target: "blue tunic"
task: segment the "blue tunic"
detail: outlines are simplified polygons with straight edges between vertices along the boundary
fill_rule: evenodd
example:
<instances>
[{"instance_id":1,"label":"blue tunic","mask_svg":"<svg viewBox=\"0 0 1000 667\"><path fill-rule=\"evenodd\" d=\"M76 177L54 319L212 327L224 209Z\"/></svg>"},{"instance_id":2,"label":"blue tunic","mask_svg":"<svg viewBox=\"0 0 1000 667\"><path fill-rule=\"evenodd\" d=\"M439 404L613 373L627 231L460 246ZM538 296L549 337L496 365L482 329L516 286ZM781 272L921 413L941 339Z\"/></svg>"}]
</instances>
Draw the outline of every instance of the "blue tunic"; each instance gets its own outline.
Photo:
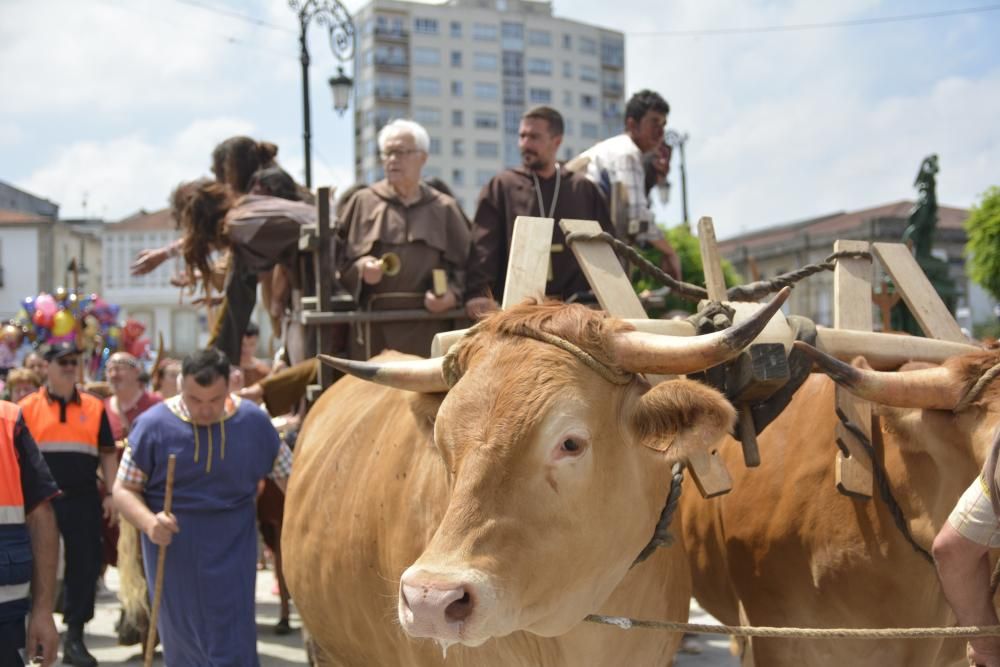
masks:
<instances>
[{"instance_id":1,"label":"blue tunic","mask_svg":"<svg viewBox=\"0 0 1000 667\"><path fill-rule=\"evenodd\" d=\"M258 482L271 472L281 443L266 414L250 402L241 401L232 415L213 425L196 427L179 411L176 399L147 409L137 420L129 437L132 460L148 476L144 494L149 509L155 513L163 510L168 455L177 454L172 509L180 529L167 549L158 630L163 644L165 663L173 667L242 667L259 665L256 647L256 629L254 609L257 546L255 525L255 501ZM152 596L159 548L143 534L142 549L148 587Z\"/></svg>"}]
</instances>

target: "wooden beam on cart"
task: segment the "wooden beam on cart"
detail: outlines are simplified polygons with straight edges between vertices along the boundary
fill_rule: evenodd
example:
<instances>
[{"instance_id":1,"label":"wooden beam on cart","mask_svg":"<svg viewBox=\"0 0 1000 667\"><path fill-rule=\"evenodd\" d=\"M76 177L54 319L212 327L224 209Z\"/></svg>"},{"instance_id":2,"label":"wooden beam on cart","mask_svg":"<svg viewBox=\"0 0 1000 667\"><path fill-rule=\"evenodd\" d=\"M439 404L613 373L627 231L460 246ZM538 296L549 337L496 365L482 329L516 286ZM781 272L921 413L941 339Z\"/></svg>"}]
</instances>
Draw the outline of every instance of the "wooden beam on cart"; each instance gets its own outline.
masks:
<instances>
[{"instance_id":1,"label":"wooden beam on cart","mask_svg":"<svg viewBox=\"0 0 1000 667\"><path fill-rule=\"evenodd\" d=\"M529 298L544 299L551 258L554 220L550 218L518 216L515 220L508 262L501 309L506 309Z\"/></svg>"},{"instance_id":2,"label":"wooden beam on cart","mask_svg":"<svg viewBox=\"0 0 1000 667\"><path fill-rule=\"evenodd\" d=\"M892 278L905 303L927 337L962 343L968 342L961 329L911 253L906 245L898 243L873 243L873 250L885 270Z\"/></svg>"},{"instance_id":3,"label":"wooden beam on cart","mask_svg":"<svg viewBox=\"0 0 1000 667\"><path fill-rule=\"evenodd\" d=\"M644 319L649 318L612 247L603 242L596 241L579 241L572 244L571 248L602 309L611 315L621 318ZM596 233L603 231L597 221L587 220L562 219L559 224L564 233L568 235L573 232Z\"/></svg>"},{"instance_id":4,"label":"wooden beam on cart","mask_svg":"<svg viewBox=\"0 0 1000 667\"><path fill-rule=\"evenodd\" d=\"M867 332L872 331L872 306L871 302L872 264L870 259L860 258L840 258L837 262L834 272L834 330L842 329ZM836 482L838 490L843 494L865 498L871 498L873 487L872 462L865 449L853 434L838 422L835 436L843 449L836 456ZM854 396L837 385L836 390L836 406L845 413L851 422L861 430L867 438L871 439L871 403ZM834 245L834 252L847 251L864 252L869 250L869 243L861 241L837 240ZM849 452L845 457L843 450Z\"/></svg>"}]
</instances>

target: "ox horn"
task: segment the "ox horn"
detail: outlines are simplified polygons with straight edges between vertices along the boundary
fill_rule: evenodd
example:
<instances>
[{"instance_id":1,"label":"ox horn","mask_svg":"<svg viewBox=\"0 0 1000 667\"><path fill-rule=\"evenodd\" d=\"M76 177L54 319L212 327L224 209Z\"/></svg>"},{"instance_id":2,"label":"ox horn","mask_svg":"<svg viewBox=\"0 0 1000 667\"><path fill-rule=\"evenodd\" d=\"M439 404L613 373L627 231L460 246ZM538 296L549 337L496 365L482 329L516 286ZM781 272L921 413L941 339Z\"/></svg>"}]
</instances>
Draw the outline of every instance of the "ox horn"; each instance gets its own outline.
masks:
<instances>
[{"instance_id":1,"label":"ox horn","mask_svg":"<svg viewBox=\"0 0 1000 667\"><path fill-rule=\"evenodd\" d=\"M442 357L427 359L401 361L367 362L348 360L321 354L318 356L322 362L344 373L366 380L394 388L424 393L438 393L448 391L449 387L444 378L442 370Z\"/></svg>"},{"instance_id":2,"label":"ox horn","mask_svg":"<svg viewBox=\"0 0 1000 667\"><path fill-rule=\"evenodd\" d=\"M701 371L725 362L735 357L758 336L789 295L791 288L785 287L767 304L761 308L748 319L722 331L691 337L678 337L634 331L618 334L613 341L613 356L621 367L632 372L662 374L687 374Z\"/></svg>"},{"instance_id":3,"label":"ox horn","mask_svg":"<svg viewBox=\"0 0 1000 667\"><path fill-rule=\"evenodd\" d=\"M891 407L949 410L953 409L961 398L963 386L948 368L938 367L908 371L877 371L848 364L815 348L807 343L796 341L793 346L806 354L818 365L820 369L838 384L860 398Z\"/></svg>"}]
</instances>

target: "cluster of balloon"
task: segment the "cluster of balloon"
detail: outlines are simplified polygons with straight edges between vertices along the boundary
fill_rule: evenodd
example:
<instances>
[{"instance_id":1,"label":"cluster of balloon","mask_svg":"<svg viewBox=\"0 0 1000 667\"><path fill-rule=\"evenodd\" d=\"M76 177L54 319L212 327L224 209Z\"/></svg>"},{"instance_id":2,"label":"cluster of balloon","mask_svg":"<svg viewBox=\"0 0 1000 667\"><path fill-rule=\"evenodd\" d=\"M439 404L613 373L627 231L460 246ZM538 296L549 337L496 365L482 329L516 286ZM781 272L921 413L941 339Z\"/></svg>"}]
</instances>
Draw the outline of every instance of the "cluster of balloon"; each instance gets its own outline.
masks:
<instances>
[{"instance_id":1,"label":"cluster of balloon","mask_svg":"<svg viewBox=\"0 0 1000 667\"><path fill-rule=\"evenodd\" d=\"M22 346L39 347L43 345L73 342L83 350L91 378L100 378L107 359L113 351L124 350L141 359L149 356L149 339L142 336L145 326L134 320L119 321L120 306L109 303L96 294L81 295L60 286L52 295L45 292L23 299L17 315L0 329L0 348L7 348L13 354ZM0 366L2 366L4 351L0 349Z\"/></svg>"}]
</instances>

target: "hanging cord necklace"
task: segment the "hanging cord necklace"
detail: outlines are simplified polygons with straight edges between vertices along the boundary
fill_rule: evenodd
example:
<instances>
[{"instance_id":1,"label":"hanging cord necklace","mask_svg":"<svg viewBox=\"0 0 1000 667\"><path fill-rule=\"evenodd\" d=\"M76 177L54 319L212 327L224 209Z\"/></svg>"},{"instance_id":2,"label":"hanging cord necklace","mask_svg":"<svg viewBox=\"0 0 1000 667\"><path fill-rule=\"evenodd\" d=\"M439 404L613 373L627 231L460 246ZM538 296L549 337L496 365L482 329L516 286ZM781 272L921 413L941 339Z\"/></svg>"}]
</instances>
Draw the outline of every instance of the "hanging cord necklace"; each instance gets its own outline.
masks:
<instances>
[{"instance_id":1,"label":"hanging cord necklace","mask_svg":"<svg viewBox=\"0 0 1000 667\"><path fill-rule=\"evenodd\" d=\"M561 170L558 161L555 165L556 175L556 180L553 197L548 215L546 217L550 218L554 218L554 214L560 192L561 178ZM536 171L532 170L532 174L535 192L538 200L539 208L539 214L545 216L545 209L539 179Z\"/></svg>"}]
</instances>

